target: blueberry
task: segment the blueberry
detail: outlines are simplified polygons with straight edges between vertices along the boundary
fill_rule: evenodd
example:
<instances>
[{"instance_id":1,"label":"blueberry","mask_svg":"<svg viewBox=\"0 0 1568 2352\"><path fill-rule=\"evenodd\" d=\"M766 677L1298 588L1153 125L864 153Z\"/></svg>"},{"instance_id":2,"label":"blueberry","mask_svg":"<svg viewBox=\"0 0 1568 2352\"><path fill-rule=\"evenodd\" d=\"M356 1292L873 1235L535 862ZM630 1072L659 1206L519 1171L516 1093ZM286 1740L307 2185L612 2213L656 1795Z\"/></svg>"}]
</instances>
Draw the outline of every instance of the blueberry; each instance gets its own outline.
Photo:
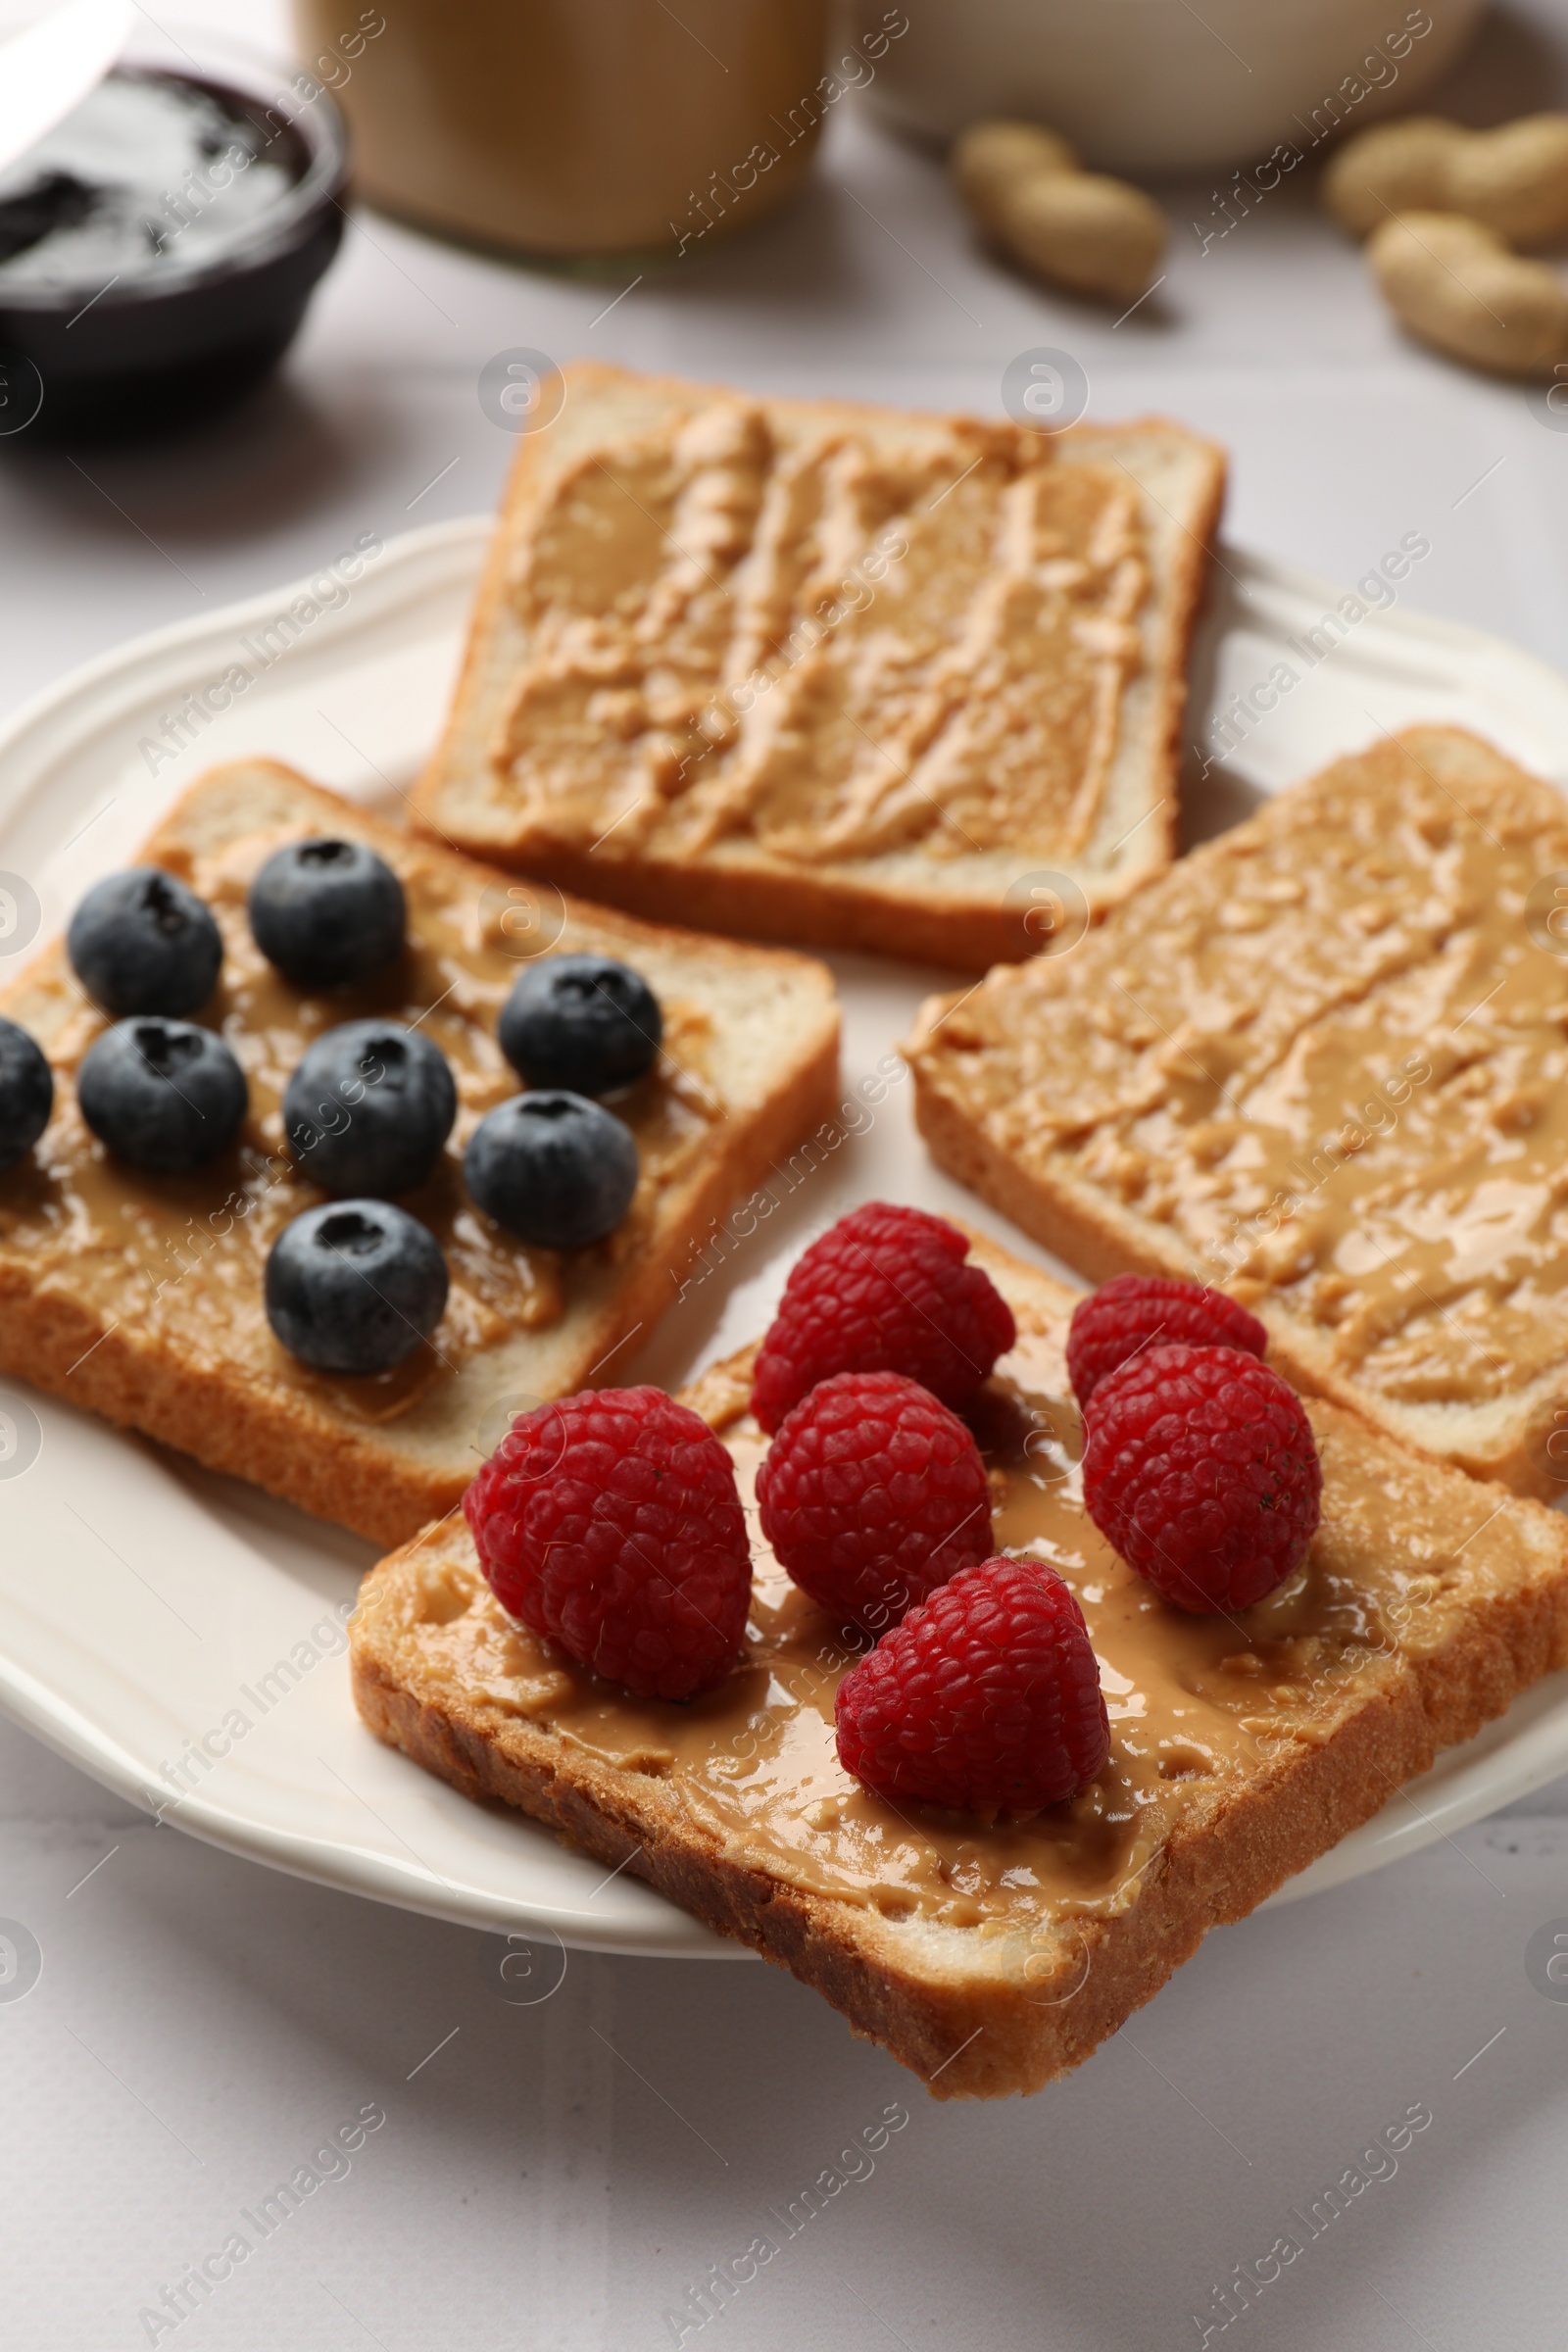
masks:
<instances>
[{"instance_id":1,"label":"blueberry","mask_svg":"<svg viewBox=\"0 0 1568 2352\"><path fill-rule=\"evenodd\" d=\"M654 1064L662 1042L662 1026L660 1003L639 973L607 956L583 954L543 957L521 972L500 1016L498 1034L503 1053L530 1086L569 1089L580 1095L598 1096L634 1082Z\"/></svg>"},{"instance_id":2,"label":"blueberry","mask_svg":"<svg viewBox=\"0 0 1568 2352\"><path fill-rule=\"evenodd\" d=\"M311 1181L332 1194L393 1196L422 1183L433 1171L457 1114L457 1093L451 1069L442 1052L423 1033L382 1020L365 1019L340 1024L312 1044L288 1081L282 1102L286 1140Z\"/></svg>"},{"instance_id":3,"label":"blueberry","mask_svg":"<svg viewBox=\"0 0 1568 2352\"><path fill-rule=\"evenodd\" d=\"M448 1297L449 1277L442 1251L430 1232L408 1212L378 1200L322 1202L289 1222L268 1255L265 1279L266 1309L271 1330L285 1348L311 1367L335 1373L366 1374L389 1370L410 1355L438 1325Z\"/></svg>"},{"instance_id":4,"label":"blueberry","mask_svg":"<svg viewBox=\"0 0 1568 2352\"><path fill-rule=\"evenodd\" d=\"M124 1020L101 1034L84 1055L77 1074L77 1098L85 1123L118 1157L140 1169L160 1173L185 1173L210 1160L231 1144L247 1111L248 1093L245 1075L230 1049L211 1030L185 1022L143 1017Z\"/></svg>"},{"instance_id":5,"label":"blueberry","mask_svg":"<svg viewBox=\"0 0 1568 2352\"><path fill-rule=\"evenodd\" d=\"M102 1009L117 1019L137 1013L179 1017L199 1009L211 996L222 961L222 939L209 908L185 884L154 867L140 867L110 875L91 888L76 907L66 937L71 962L85 991Z\"/></svg>"},{"instance_id":6,"label":"blueberry","mask_svg":"<svg viewBox=\"0 0 1568 2352\"><path fill-rule=\"evenodd\" d=\"M357 841L316 837L279 849L262 865L249 893L248 911L255 944L284 976L302 988L321 988L368 978L393 961L404 948L407 904L399 878L379 856Z\"/></svg>"},{"instance_id":7,"label":"blueberry","mask_svg":"<svg viewBox=\"0 0 1568 2352\"><path fill-rule=\"evenodd\" d=\"M48 1062L32 1037L20 1026L0 1016L0 1168L8 1167L28 1152L47 1126L53 1103L53 1078Z\"/></svg>"},{"instance_id":8,"label":"blueberry","mask_svg":"<svg viewBox=\"0 0 1568 2352\"><path fill-rule=\"evenodd\" d=\"M514 1096L487 1114L474 1131L465 1152L464 1174L470 1196L483 1210L522 1241L538 1247L567 1250L603 1240L622 1222L636 1190L639 1167L637 1146L627 1125L598 1104L566 1091L536 1091Z\"/></svg>"}]
</instances>

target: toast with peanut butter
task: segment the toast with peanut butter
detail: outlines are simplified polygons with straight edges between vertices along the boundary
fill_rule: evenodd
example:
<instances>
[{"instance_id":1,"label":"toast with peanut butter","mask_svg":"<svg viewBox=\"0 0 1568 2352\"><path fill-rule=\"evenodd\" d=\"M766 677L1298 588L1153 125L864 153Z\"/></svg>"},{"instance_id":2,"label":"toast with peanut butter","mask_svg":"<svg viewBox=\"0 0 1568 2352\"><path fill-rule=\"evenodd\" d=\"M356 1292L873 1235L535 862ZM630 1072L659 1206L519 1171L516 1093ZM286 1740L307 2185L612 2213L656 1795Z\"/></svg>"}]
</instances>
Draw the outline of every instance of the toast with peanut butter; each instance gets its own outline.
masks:
<instances>
[{"instance_id":1,"label":"toast with peanut butter","mask_svg":"<svg viewBox=\"0 0 1568 2352\"><path fill-rule=\"evenodd\" d=\"M1563 796L1466 732L1418 726L1278 795L1244 823L1186 858L1070 954L993 973L965 1000L930 1000L909 1047L919 1123L937 1161L1095 1281L1124 1270L1174 1275L1222 1287L1263 1319L1274 1356L1297 1384L1351 1406L1391 1436L1528 1494L1560 1495L1568 1480L1568 813Z\"/></svg>"},{"instance_id":2,"label":"toast with peanut butter","mask_svg":"<svg viewBox=\"0 0 1568 2352\"><path fill-rule=\"evenodd\" d=\"M250 1107L236 1146L189 1175L148 1175L113 1158L82 1122L74 1073L105 1024L56 942L5 992L0 1008L38 1039L55 1071L55 1112L35 1151L0 1174L0 1367L382 1543L398 1542L454 1504L518 1405L611 1379L670 1301L696 1242L836 1101L838 1014L830 974L814 960L654 926L522 885L316 788L288 769L262 760L220 767L194 784L139 853L191 886L214 913L224 944L221 977L200 1019L222 1034L246 1071ZM400 1200L441 1243L451 1280L445 1311L432 1335L391 1372L340 1376L311 1369L280 1347L264 1312L263 1265L280 1230L323 1197L285 1145L280 1096L307 1044L335 1023L373 1015L419 1028L443 1050L456 1081L458 1118L432 1177ZM601 1244L565 1252L529 1248L484 1215L464 1191L462 1148L481 1116L519 1086L496 1041L497 1016L527 956L546 950L612 955L644 976L662 1006L664 1041L656 1065L614 1103L639 1147L638 1186L623 1223ZM249 882L280 845L325 834L372 847L401 879L409 914L403 955L376 978L313 995L294 987L261 956L245 913ZM322 1105L322 1122L353 1113Z\"/></svg>"},{"instance_id":3,"label":"toast with peanut butter","mask_svg":"<svg viewBox=\"0 0 1568 2352\"><path fill-rule=\"evenodd\" d=\"M1006 424L829 402L773 399L585 363L566 369L561 414L521 441L476 604L466 661L446 733L417 793L424 819L466 849L611 903L743 935L883 952L977 969L1035 951L1046 925L1086 921L1168 863L1174 839L1176 755L1188 652L1223 492L1223 453L1159 418L1048 434Z\"/></svg>"},{"instance_id":4,"label":"toast with peanut butter","mask_svg":"<svg viewBox=\"0 0 1568 2352\"><path fill-rule=\"evenodd\" d=\"M628 1697L507 1616L489 1590L462 1516L427 1530L368 1577L351 1627L355 1698L371 1731L474 1798L503 1798L614 1870L625 1869L820 1990L859 2034L881 2042L941 2097L1026 2093L1077 2064L1152 1995L1215 1924L1240 1918L1568 1654L1568 1528L1556 1514L1413 1455L1333 1402L1307 1402L1323 1468L1322 1520L1302 1568L1241 1616L1193 1617L1168 1606L1111 1551L1084 1512L1076 1461L1082 1447L1062 1352L1074 1295L976 1235L972 1251L1009 1301L1020 1337L969 1412L992 1475L997 1547L1049 1560L1076 1592L1100 1664L1111 1728L1108 1762L1079 1796L1024 1821L997 1821L878 1797L844 1772L834 1750L834 1693L855 1657L838 1623L785 1577L754 1534L755 1588L745 1655L724 1684L684 1705ZM743 1351L685 1393L733 1451L744 1497L766 1442L748 1411L753 1351Z\"/></svg>"}]
</instances>

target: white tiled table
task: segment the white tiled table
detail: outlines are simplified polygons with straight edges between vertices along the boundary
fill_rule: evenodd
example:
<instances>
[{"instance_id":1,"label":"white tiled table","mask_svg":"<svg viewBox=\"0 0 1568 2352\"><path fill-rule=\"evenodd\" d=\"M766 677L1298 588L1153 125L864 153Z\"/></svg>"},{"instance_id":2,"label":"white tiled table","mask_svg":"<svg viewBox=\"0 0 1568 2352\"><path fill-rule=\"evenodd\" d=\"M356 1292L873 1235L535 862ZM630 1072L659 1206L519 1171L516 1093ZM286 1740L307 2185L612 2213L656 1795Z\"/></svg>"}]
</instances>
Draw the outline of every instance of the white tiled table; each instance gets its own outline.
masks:
<instances>
[{"instance_id":1,"label":"white tiled table","mask_svg":"<svg viewBox=\"0 0 1568 2352\"><path fill-rule=\"evenodd\" d=\"M944 2109L774 1970L573 1957L555 1996L530 2009L502 2001L483 1938L269 1875L154 1826L0 1725L0 1915L25 1923L44 1952L36 1989L0 2010L5 2342L17 2352L103 2352L151 2340L139 2312L224 2238L337 2128L368 2108L385 2122L163 2341L231 2352L602 2352L686 2340L786 2352L820 2342L1068 2351L1198 2345L1212 2288L1287 2235L1303 2246L1225 2333L1259 2350L1553 2348L1564 2340L1568 2012L1526 1979L1527 1940L1568 1906L1568 1795L1563 1787L1375 1878L1219 1934L1147 2012L1068 2082L1025 2105ZM369 219L351 233L281 386L211 435L142 455L8 451L0 467L0 708L125 635L320 565L357 536L488 506L512 450L479 411L474 380L490 354L518 343L794 390L994 409L1004 363L1029 345L1067 346L1088 368L1099 415L1161 407L1231 444L1233 536L1348 580L1410 529L1430 537L1419 601L1568 663L1568 437L1544 429L1519 389L1479 383L1400 344L1345 248L1296 189L1200 253L1207 190L1172 197L1179 229L1163 297L1119 326L1014 282L974 254L930 163L838 118L814 184L786 220L632 292L595 323L611 294L487 265ZM1538 4L1498 31L1459 101L1518 111L1568 97L1568 9ZM687 2290L761 2235L779 2249L719 2318L696 2329ZM1411 2107L1433 2120L1330 2220L1321 2196ZM808 2220L800 2197L889 2106L909 2120Z\"/></svg>"}]
</instances>

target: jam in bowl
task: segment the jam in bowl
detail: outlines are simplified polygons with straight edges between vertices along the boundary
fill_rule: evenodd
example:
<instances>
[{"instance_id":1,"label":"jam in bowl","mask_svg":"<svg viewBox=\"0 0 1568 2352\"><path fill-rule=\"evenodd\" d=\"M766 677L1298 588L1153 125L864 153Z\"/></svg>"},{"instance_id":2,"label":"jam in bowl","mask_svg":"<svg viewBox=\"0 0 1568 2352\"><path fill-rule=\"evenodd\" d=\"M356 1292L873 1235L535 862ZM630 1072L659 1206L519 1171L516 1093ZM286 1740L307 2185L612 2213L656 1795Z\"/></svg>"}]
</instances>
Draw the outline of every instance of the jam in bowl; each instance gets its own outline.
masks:
<instances>
[{"instance_id":1,"label":"jam in bowl","mask_svg":"<svg viewBox=\"0 0 1568 2352\"><path fill-rule=\"evenodd\" d=\"M154 33L138 33L111 74L27 154L0 175L0 440L111 435L180 426L239 398L270 370L290 343L342 233L347 152L341 118L321 85L203 36L192 51Z\"/></svg>"}]
</instances>

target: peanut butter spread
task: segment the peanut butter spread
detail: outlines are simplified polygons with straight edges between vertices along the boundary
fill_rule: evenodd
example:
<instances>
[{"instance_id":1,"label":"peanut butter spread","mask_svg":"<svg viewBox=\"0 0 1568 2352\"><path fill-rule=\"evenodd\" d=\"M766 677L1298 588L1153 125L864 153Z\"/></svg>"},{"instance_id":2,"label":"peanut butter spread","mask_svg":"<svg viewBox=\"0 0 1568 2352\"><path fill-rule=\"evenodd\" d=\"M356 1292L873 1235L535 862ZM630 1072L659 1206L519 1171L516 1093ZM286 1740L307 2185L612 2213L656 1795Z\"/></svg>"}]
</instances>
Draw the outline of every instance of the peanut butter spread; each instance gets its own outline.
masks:
<instances>
[{"instance_id":1,"label":"peanut butter spread","mask_svg":"<svg viewBox=\"0 0 1568 2352\"><path fill-rule=\"evenodd\" d=\"M410 843L391 852L408 899L408 949L388 972L361 985L307 995L264 959L252 938L244 902L256 870L278 846L321 827L273 818L209 841L185 839L171 825L149 847L154 861L187 881L211 908L223 938L223 971L202 1019L221 1033L244 1066L250 1108L237 1148L187 1176L146 1175L115 1159L83 1124L75 1100L74 1071L106 1021L84 997L60 947L50 951L6 996L3 1009L38 1037L57 1076L54 1117L34 1152L0 1175L0 1278L15 1263L35 1292L55 1288L153 1346L166 1345L195 1370L219 1361L262 1381L302 1389L360 1421L389 1421L478 1351L562 1315L572 1261L520 1244L472 1205L462 1181L462 1152L479 1118L520 1085L495 1041L496 1018L521 967L506 947L506 904L492 908L485 873ZM302 1366L272 1337L262 1302L265 1260L281 1228L323 1197L285 1147L280 1098L306 1048L328 1027L369 1015L419 1028L444 1051L460 1098L456 1124L435 1175L403 1202L440 1241L452 1278L447 1310L431 1340L386 1375L340 1379ZM657 1068L613 1105L635 1133L641 1157L640 1187L623 1226L590 1257L636 1250L660 1193L701 1147L719 1108L703 1081L706 1012L665 1002L665 1053ZM318 1113L323 1128L351 1121L352 1105L326 1102Z\"/></svg>"},{"instance_id":2,"label":"peanut butter spread","mask_svg":"<svg viewBox=\"0 0 1568 2352\"><path fill-rule=\"evenodd\" d=\"M915 1044L916 1067L1028 1173L1084 1186L1168 1236L1174 1267L1309 1322L1342 1371L1403 1404L1468 1404L1509 1395L1568 1360L1568 895L1551 878L1568 866L1568 811L1559 793L1488 756L1492 781L1477 780L1474 743L1434 731L1340 763L1180 863L1067 957L1002 969Z\"/></svg>"},{"instance_id":3,"label":"peanut butter spread","mask_svg":"<svg viewBox=\"0 0 1568 2352\"><path fill-rule=\"evenodd\" d=\"M687 1705L631 1699L507 1617L482 1581L467 1534L449 1525L419 1540L369 1592L367 1610L393 1612L399 1680L421 1701L448 1706L504 1742L509 1719L546 1728L598 1762L657 1778L731 1862L825 1896L995 1933L1073 1915L1110 1915L1134 1901L1142 1874L1193 1809L1239 1794L1264 1765L1329 1737L1348 1710L1374 1690L1394 1650L1416 1657L1448 1639L1463 1599L1520 1575L1519 1536L1489 1491L1397 1451L1333 1404L1309 1403L1324 1467L1323 1522L1300 1573L1240 1618L1197 1618L1172 1609L1113 1554L1083 1512L1076 1411L1059 1400L1065 1385L1059 1344L1030 1339L1001 1365L972 1419L992 1469L997 1548L1049 1561L1078 1594L1101 1669L1111 1728L1110 1758L1099 1779L1071 1802L1021 1822L993 1821L879 1798L845 1774L835 1754L833 1713L838 1683L856 1660L839 1628L779 1570L752 1522L756 1579L745 1659L722 1687ZM723 1388L693 1399L724 1428L747 1504L765 1440Z\"/></svg>"},{"instance_id":4,"label":"peanut butter spread","mask_svg":"<svg viewBox=\"0 0 1568 2352\"><path fill-rule=\"evenodd\" d=\"M1039 434L938 420L884 442L867 432L772 422L760 405L718 397L662 428L571 459L549 483L517 551L510 592L528 649L494 754L537 837L603 856L690 856L736 836L791 861L858 860L913 846L945 859L1000 850L1025 858L1071 857L1091 836L1117 743L1124 685L1141 661L1137 619L1149 586L1137 490L1118 468L1059 462Z\"/></svg>"}]
</instances>

